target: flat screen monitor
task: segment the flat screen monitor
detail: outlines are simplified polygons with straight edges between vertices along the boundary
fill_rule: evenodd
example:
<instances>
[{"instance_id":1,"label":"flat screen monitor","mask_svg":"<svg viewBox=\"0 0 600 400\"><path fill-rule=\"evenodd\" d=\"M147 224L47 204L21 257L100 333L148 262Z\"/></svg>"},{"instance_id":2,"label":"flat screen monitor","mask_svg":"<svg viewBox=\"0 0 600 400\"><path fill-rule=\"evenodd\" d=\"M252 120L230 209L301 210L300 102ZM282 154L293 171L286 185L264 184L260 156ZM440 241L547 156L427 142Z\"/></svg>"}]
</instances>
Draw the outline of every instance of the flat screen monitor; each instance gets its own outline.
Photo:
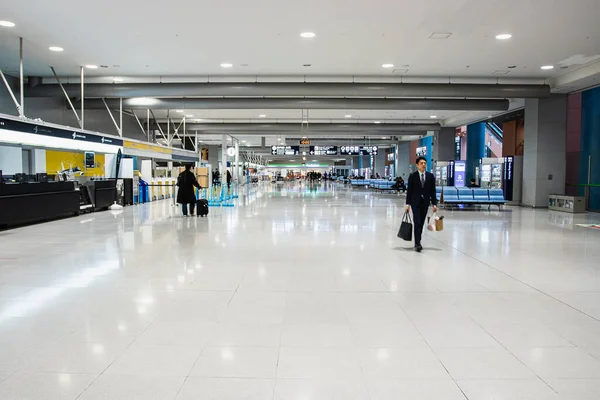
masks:
<instances>
[{"instance_id":1,"label":"flat screen monitor","mask_svg":"<svg viewBox=\"0 0 600 400\"><path fill-rule=\"evenodd\" d=\"M85 167L88 168L94 168L95 166L95 153L93 152L85 152Z\"/></svg>"}]
</instances>

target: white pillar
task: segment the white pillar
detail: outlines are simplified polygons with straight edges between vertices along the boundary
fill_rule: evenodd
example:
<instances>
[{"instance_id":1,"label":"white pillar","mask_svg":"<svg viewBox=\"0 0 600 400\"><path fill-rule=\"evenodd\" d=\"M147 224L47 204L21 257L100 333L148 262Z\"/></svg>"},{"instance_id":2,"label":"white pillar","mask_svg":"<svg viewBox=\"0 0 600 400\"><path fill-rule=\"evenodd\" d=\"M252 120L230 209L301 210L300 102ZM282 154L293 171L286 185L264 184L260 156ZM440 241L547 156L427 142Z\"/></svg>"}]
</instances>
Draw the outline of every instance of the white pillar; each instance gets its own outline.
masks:
<instances>
[{"instance_id":1,"label":"white pillar","mask_svg":"<svg viewBox=\"0 0 600 400\"><path fill-rule=\"evenodd\" d=\"M220 171L222 183L225 176L226 178L227 160L228 156L227 155L227 149L228 135L224 134L222 137L221 161L221 169Z\"/></svg>"},{"instance_id":2,"label":"white pillar","mask_svg":"<svg viewBox=\"0 0 600 400\"><path fill-rule=\"evenodd\" d=\"M239 156L239 140L236 140L235 145L235 152L236 150L235 157L235 161L234 159L235 165L234 174L233 179L234 177L235 181L239 182L240 175Z\"/></svg>"}]
</instances>

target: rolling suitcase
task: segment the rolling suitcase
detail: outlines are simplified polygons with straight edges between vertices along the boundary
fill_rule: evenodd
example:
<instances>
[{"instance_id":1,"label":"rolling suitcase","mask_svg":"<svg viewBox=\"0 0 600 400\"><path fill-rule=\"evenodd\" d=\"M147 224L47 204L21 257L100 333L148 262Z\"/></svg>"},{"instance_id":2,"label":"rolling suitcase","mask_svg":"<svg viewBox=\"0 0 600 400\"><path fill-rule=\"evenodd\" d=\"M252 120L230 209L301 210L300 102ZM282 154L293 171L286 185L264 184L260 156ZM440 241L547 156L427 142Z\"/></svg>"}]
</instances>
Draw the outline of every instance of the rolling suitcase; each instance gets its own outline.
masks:
<instances>
[{"instance_id":1,"label":"rolling suitcase","mask_svg":"<svg viewBox=\"0 0 600 400\"><path fill-rule=\"evenodd\" d=\"M208 200L204 199L199 199L196 204L197 210L196 212L198 217L204 217L208 215L209 211Z\"/></svg>"}]
</instances>

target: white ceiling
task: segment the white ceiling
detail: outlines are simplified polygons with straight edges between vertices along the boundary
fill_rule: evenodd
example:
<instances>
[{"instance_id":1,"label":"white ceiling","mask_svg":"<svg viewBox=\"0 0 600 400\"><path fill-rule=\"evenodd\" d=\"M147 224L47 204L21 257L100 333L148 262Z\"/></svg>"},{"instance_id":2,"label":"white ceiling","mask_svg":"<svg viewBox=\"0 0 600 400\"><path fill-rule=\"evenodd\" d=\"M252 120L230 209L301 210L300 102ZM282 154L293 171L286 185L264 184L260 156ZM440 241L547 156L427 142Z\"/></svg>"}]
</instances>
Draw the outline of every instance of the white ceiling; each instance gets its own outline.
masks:
<instances>
[{"instance_id":1,"label":"white ceiling","mask_svg":"<svg viewBox=\"0 0 600 400\"><path fill-rule=\"evenodd\" d=\"M88 76L109 75L143 76L218 75L346 75L397 76L392 69L382 69L382 63L394 63L397 69L407 69L406 76L505 77L550 78L575 69L542 71L539 66L560 62L578 55L592 56L600 54L600 7L597 0L439 0L417 1L377 0L306 0L301 2L274 0L241 0L219 1L175 0L168 2L153 0L82 2L78 0L62 0L59 4L45 0L5 1L0 12L0 19L15 22L15 28L0 28L0 67L13 74L18 68L18 35L25 38L25 71L27 75L50 76L49 64L55 66L61 75L77 75L79 66L87 64L108 65L95 71L88 71ZM428 39L433 32L453 33L447 40ZM514 37L507 41L497 41L495 35L510 32ZM313 39L302 39L299 33L312 30L317 36ZM47 46L62 46L64 53L50 53ZM235 67L226 70L220 67L221 62L231 62Z\"/></svg>"}]
</instances>

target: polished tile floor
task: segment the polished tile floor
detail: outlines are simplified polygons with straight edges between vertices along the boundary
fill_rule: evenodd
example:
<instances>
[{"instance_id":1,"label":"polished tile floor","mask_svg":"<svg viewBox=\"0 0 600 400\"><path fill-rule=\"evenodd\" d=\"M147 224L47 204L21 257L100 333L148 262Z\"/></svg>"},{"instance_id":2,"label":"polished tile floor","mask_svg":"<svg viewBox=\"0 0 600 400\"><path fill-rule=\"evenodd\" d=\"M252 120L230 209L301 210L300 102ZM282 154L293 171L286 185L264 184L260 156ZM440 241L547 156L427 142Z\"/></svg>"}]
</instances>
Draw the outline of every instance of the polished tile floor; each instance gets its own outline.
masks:
<instances>
[{"instance_id":1,"label":"polished tile floor","mask_svg":"<svg viewBox=\"0 0 600 400\"><path fill-rule=\"evenodd\" d=\"M402 210L402 199L331 185L316 187L266 184L243 194L234 208L212 209L209 219L183 218L169 201L127 208L120 213L106 212L0 232L0 399L152 400L157 399L397 400L596 400L600 398L600 231L577 226L578 223L600 223L600 215L576 216L542 210L520 209L445 212L445 231L425 234L425 252L418 254L396 237Z\"/></svg>"}]
</instances>

